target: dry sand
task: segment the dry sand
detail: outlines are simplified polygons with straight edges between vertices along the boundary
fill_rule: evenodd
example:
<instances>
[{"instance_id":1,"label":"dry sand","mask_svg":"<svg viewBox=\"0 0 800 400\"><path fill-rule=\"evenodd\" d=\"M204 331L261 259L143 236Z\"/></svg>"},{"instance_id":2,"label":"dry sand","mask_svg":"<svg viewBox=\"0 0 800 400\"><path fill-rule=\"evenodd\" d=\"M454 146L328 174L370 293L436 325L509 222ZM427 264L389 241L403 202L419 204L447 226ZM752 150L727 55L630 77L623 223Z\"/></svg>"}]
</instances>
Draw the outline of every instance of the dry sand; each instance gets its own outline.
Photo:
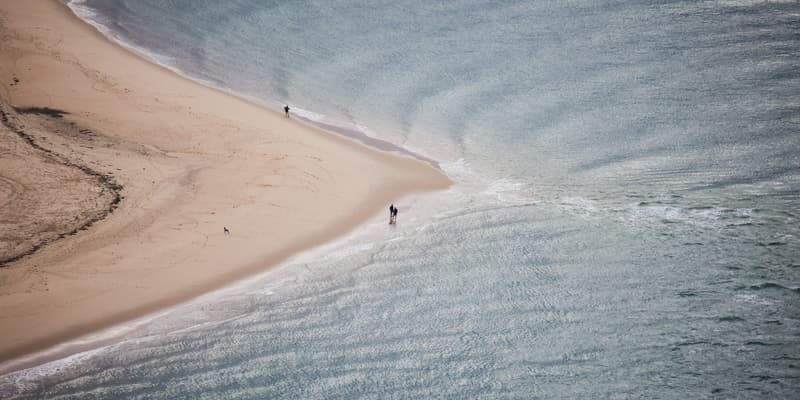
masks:
<instances>
[{"instance_id":1,"label":"dry sand","mask_svg":"<svg viewBox=\"0 0 800 400\"><path fill-rule=\"evenodd\" d=\"M56 0L0 0L0 163L0 260L6 260L0 268L0 361L6 361L191 298L277 264L294 253L331 239L372 218L383 219L386 206L404 195L446 188L451 182L437 170L417 160L373 150L348 139L317 130L224 93L190 81L114 45ZM230 236L223 235L223 225L231 230Z\"/></svg>"}]
</instances>

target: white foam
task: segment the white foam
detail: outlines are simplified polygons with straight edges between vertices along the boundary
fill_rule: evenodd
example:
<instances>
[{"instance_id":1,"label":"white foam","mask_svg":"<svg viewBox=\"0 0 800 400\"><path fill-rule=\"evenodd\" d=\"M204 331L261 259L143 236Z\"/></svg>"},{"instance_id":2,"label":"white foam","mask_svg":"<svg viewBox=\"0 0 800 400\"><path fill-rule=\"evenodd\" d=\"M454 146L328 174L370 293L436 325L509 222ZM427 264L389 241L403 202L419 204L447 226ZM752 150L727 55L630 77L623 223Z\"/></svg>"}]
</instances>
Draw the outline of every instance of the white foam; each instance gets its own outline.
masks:
<instances>
[{"instance_id":1,"label":"white foam","mask_svg":"<svg viewBox=\"0 0 800 400\"><path fill-rule=\"evenodd\" d=\"M11 377L21 374L25 376L38 376L47 375L57 372L64 367L70 364L84 359L101 352L119 342L124 337L151 322L170 313L170 308L146 315L136 319L112 326L102 330L61 343L40 351L0 363L0 371L16 371L7 375ZM49 359L53 360L40 364L36 363ZM36 366L31 368L26 368L27 364Z\"/></svg>"},{"instance_id":2,"label":"white foam","mask_svg":"<svg viewBox=\"0 0 800 400\"><path fill-rule=\"evenodd\" d=\"M291 112L299 116L310 120L316 122L320 122L325 123L325 114L318 113L298 107L292 105Z\"/></svg>"},{"instance_id":3,"label":"white foam","mask_svg":"<svg viewBox=\"0 0 800 400\"><path fill-rule=\"evenodd\" d=\"M652 204L631 203L627 206L616 210L622 212L620 218L626 221L632 222L640 220L668 220L678 222L687 223L699 226L714 226L724 219L724 223L737 225L750 223L753 210L748 208L729 209L716 206L704 208L695 208L679 206ZM735 217L733 220L729 217L725 219L726 215Z\"/></svg>"},{"instance_id":4,"label":"white foam","mask_svg":"<svg viewBox=\"0 0 800 400\"><path fill-rule=\"evenodd\" d=\"M105 348L94 349L75 354L40 365L33 368L18 370L2 376L3 380L10 382L15 386L16 392L21 393L30 390L34 388L33 382L44 376L50 376L58 373L70 365L76 364L91 358L105 350Z\"/></svg>"},{"instance_id":5,"label":"white foam","mask_svg":"<svg viewBox=\"0 0 800 400\"><path fill-rule=\"evenodd\" d=\"M506 178L491 182L487 188L481 193L494 198L501 203L508 205L521 204L527 204L535 201L533 195L527 189L529 184L519 181Z\"/></svg>"},{"instance_id":6,"label":"white foam","mask_svg":"<svg viewBox=\"0 0 800 400\"><path fill-rule=\"evenodd\" d=\"M775 301L770 300L760 296L756 294L748 293L744 293L742 294L738 294L733 297L737 301L754 304L767 306L774 305Z\"/></svg>"},{"instance_id":7,"label":"white foam","mask_svg":"<svg viewBox=\"0 0 800 400\"><path fill-rule=\"evenodd\" d=\"M560 199L557 206L562 209L568 211L569 214L582 216L586 218L590 217L594 218L602 216L601 209L595 201L577 196L568 196Z\"/></svg>"}]
</instances>

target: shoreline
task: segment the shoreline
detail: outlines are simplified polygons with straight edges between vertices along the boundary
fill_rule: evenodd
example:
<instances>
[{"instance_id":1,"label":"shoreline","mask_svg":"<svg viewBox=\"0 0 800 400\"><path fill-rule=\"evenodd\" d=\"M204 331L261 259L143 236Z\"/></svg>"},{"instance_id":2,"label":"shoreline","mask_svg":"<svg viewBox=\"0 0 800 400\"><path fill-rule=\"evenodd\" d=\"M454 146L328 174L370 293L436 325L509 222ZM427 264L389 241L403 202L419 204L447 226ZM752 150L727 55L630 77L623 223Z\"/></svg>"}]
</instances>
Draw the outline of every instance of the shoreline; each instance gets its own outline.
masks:
<instances>
[{"instance_id":1,"label":"shoreline","mask_svg":"<svg viewBox=\"0 0 800 400\"><path fill-rule=\"evenodd\" d=\"M6 61L0 61L0 99L13 107L49 107L70 112L68 120L99 133L87 150L66 141L70 155L102 173L112 171L123 188L124 198L115 212L78 235L63 238L0 270L0 318L4 326L0 348L0 363L4 364L69 341L165 309L276 266L293 255L347 234L379 213L388 203L404 196L447 188L451 183L443 173L422 161L368 147L357 140L311 127L218 88L209 87L158 64L109 39L59 0L0 5L4 20L1 29L13 39L0 48ZM62 139L51 131L43 146ZM22 83L11 88L4 84L12 78ZM230 226L232 234L224 237L221 226ZM44 285L31 284L38 278Z\"/></svg>"},{"instance_id":2,"label":"shoreline","mask_svg":"<svg viewBox=\"0 0 800 400\"><path fill-rule=\"evenodd\" d=\"M100 23L80 14L77 10L69 5L73 2L69 0L63 4L72 12L75 18L94 28L103 39L125 50L149 63L165 69L181 78L188 80L264 109L274 112L269 106L272 105L280 109L282 103L278 101L263 100L242 93L238 93L234 90L194 76L192 74L158 60L159 56L116 37L111 29ZM363 132L351 126L344 126L318 120L298 114L294 114L293 118L308 124L311 128L350 139L376 150L386 152L395 153L412 157L429 164L444 174L438 161L422 155L387 141L369 136ZM313 110L304 110L313 114Z\"/></svg>"}]
</instances>

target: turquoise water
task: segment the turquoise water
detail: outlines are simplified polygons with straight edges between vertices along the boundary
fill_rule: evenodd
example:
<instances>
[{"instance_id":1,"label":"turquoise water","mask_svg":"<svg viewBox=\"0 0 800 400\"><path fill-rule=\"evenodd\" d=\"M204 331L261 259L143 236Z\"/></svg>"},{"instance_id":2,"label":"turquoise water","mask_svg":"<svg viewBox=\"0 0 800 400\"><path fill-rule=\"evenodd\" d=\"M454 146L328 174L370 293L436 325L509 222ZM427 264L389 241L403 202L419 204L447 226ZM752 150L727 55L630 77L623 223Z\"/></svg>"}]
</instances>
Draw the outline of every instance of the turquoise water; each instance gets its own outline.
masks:
<instances>
[{"instance_id":1,"label":"turquoise water","mask_svg":"<svg viewBox=\"0 0 800 400\"><path fill-rule=\"evenodd\" d=\"M456 183L450 191L400 200L399 226L388 229L383 215L346 238L299 256L274 271L150 319L110 345L61 361L0 377L0 396L19 398L793 398L800 389L800 65L800 4L793 2L731 1L686 2L512 1L224 1L86 0L69 3L77 13L117 40L190 77L278 108L285 102L307 118L383 139L435 160Z\"/></svg>"}]
</instances>

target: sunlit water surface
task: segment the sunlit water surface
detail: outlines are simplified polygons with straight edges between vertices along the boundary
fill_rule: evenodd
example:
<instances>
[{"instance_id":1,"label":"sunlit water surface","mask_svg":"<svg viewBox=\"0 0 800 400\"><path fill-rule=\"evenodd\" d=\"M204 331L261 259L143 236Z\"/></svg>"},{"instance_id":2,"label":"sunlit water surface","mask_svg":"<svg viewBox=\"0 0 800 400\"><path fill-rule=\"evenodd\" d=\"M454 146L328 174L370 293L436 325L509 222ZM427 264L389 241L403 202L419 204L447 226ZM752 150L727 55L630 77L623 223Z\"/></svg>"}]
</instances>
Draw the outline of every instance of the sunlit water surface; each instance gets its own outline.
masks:
<instances>
[{"instance_id":1,"label":"sunlit water surface","mask_svg":"<svg viewBox=\"0 0 800 400\"><path fill-rule=\"evenodd\" d=\"M345 239L303 255L272 272L228 290L206 296L156 318L114 344L58 362L0 377L0 398L318 398L795 398L800 390L800 131L800 5L795 2L727 1L648 2L556 1L224 1L89 0L70 3L78 13L118 40L191 77L276 107L289 102L300 116L381 138L436 160L456 184L446 192L401 200L399 225L387 228L383 214Z\"/></svg>"}]
</instances>

